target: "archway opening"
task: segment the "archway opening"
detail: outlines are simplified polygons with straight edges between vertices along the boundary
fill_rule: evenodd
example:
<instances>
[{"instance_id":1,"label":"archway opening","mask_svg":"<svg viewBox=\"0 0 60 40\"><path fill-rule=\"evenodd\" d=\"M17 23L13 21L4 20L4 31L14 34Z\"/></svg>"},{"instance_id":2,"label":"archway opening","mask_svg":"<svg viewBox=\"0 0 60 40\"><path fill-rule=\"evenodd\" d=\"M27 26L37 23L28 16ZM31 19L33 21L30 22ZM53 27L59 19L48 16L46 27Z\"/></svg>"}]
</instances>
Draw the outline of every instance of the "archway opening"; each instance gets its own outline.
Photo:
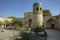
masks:
<instances>
[{"instance_id":1,"label":"archway opening","mask_svg":"<svg viewBox=\"0 0 60 40\"><path fill-rule=\"evenodd\" d=\"M29 27L31 27L32 19L29 19Z\"/></svg>"},{"instance_id":2,"label":"archway opening","mask_svg":"<svg viewBox=\"0 0 60 40\"><path fill-rule=\"evenodd\" d=\"M51 24L51 28L55 29L54 28L54 24Z\"/></svg>"},{"instance_id":3,"label":"archway opening","mask_svg":"<svg viewBox=\"0 0 60 40\"><path fill-rule=\"evenodd\" d=\"M47 29L48 28L55 28L55 20L51 18L46 22Z\"/></svg>"}]
</instances>

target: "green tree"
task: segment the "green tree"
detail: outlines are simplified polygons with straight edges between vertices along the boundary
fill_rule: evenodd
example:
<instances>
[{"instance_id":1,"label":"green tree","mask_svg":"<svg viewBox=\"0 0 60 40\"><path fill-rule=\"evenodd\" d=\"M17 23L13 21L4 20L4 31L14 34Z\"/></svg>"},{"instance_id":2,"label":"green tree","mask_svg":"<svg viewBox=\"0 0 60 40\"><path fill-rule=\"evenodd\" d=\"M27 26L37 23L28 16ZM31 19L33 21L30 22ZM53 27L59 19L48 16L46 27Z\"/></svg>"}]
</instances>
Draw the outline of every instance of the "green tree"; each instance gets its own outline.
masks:
<instances>
[{"instance_id":1,"label":"green tree","mask_svg":"<svg viewBox=\"0 0 60 40\"><path fill-rule=\"evenodd\" d=\"M7 20L5 20L5 23L7 27L10 26L11 23Z\"/></svg>"},{"instance_id":2,"label":"green tree","mask_svg":"<svg viewBox=\"0 0 60 40\"><path fill-rule=\"evenodd\" d=\"M10 18L17 18L13 16L9 16L11 17L7 17Z\"/></svg>"},{"instance_id":3,"label":"green tree","mask_svg":"<svg viewBox=\"0 0 60 40\"><path fill-rule=\"evenodd\" d=\"M51 14L50 10L44 9L43 12L43 16L51 16Z\"/></svg>"},{"instance_id":4,"label":"green tree","mask_svg":"<svg viewBox=\"0 0 60 40\"><path fill-rule=\"evenodd\" d=\"M20 26L22 27L24 25L23 21L22 21L17 18L15 18L14 20L13 18L11 25Z\"/></svg>"},{"instance_id":5,"label":"green tree","mask_svg":"<svg viewBox=\"0 0 60 40\"><path fill-rule=\"evenodd\" d=\"M1 27L3 23L0 21L0 25Z\"/></svg>"},{"instance_id":6,"label":"green tree","mask_svg":"<svg viewBox=\"0 0 60 40\"><path fill-rule=\"evenodd\" d=\"M7 18L12 18L11 25L14 26L12 25L17 26L21 26L21 28L24 24L24 22L18 18L14 17L15 16L11 16Z\"/></svg>"}]
</instances>

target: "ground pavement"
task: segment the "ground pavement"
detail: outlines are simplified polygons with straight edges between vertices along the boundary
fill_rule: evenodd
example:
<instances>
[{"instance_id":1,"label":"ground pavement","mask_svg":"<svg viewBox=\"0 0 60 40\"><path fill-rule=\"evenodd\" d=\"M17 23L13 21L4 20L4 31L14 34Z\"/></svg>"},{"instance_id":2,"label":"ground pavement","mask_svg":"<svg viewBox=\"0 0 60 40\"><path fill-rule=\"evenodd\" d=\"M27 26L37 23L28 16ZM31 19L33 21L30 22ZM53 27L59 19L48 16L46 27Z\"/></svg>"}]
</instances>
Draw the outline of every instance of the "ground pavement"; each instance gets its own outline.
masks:
<instances>
[{"instance_id":1,"label":"ground pavement","mask_svg":"<svg viewBox=\"0 0 60 40\"><path fill-rule=\"evenodd\" d=\"M8 30L4 29L4 33L3 31L2 33L0 29L0 40L13 40L11 39L15 36L13 35L17 35L19 32L15 30ZM60 31L52 29L46 29L48 35L47 40L60 40Z\"/></svg>"},{"instance_id":2,"label":"ground pavement","mask_svg":"<svg viewBox=\"0 0 60 40\"><path fill-rule=\"evenodd\" d=\"M12 40L13 37L18 34L18 31L14 30L10 30L2 29L5 31L3 32L2 33L0 28L0 40Z\"/></svg>"},{"instance_id":3,"label":"ground pavement","mask_svg":"<svg viewBox=\"0 0 60 40\"><path fill-rule=\"evenodd\" d=\"M60 31L52 29L46 29L48 35L47 40L60 40Z\"/></svg>"}]
</instances>

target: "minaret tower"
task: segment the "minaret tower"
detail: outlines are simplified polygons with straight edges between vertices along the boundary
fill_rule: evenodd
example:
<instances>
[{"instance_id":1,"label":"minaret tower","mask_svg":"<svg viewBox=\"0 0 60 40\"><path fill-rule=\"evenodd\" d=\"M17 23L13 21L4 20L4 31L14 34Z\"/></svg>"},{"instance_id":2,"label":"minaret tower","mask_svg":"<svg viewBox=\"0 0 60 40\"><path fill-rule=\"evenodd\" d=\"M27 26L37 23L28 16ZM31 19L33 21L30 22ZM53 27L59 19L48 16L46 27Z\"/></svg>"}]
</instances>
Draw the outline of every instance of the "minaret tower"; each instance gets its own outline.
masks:
<instances>
[{"instance_id":1,"label":"minaret tower","mask_svg":"<svg viewBox=\"0 0 60 40\"><path fill-rule=\"evenodd\" d=\"M33 19L32 20L33 26L38 27L36 26L42 27L43 23L43 17L42 8L42 4L38 2L35 2L33 5Z\"/></svg>"}]
</instances>

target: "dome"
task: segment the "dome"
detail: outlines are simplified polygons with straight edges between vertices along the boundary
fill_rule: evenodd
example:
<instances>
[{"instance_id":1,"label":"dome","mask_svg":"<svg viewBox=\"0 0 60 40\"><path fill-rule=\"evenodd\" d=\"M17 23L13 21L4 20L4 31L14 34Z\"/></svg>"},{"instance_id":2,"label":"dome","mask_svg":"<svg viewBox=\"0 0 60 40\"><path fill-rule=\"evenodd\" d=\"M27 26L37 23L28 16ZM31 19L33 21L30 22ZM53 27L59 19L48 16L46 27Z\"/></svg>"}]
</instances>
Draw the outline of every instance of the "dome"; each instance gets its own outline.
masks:
<instances>
[{"instance_id":1,"label":"dome","mask_svg":"<svg viewBox=\"0 0 60 40\"><path fill-rule=\"evenodd\" d=\"M37 2L36 2L32 5L34 6L41 5L41 3Z\"/></svg>"}]
</instances>

